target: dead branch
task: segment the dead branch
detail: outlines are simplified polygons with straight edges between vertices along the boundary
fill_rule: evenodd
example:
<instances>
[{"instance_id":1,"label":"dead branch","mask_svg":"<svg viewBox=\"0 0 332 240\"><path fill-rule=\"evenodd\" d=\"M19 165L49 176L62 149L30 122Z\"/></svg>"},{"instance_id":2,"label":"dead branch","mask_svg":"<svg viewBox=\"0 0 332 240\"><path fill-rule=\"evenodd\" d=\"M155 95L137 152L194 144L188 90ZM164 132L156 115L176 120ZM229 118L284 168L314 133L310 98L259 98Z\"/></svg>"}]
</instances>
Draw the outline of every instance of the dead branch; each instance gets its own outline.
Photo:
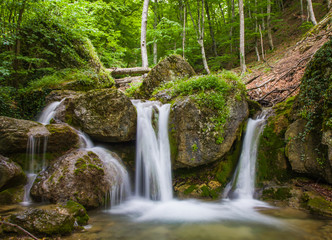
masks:
<instances>
[{"instance_id":1,"label":"dead branch","mask_svg":"<svg viewBox=\"0 0 332 240\"><path fill-rule=\"evenodd\" d=\"M115 81L116 83L121 85L122 84L130 83L137 80L141 80L143 78L140 76L136 76L138 77L128 77L119 79L115 79Z\"/></svg>"},{"instance_id":2,"label":"dead branch","mask_svg":"<svg viewBox=\"0 0 332 240\"><path fill-rule=\"evenodd\" d=\"M260 74L252 78L247 82L246 81L245 85L249 84L255 80L262 75Z\"/></svg>"},{"instance_id":3,"label":"dead branch","mask_svg":"<svg viewBox=\"0 0 332 240\"><path fill-rule=\"evenodd\" d=\"M0 221L0 224L2 224L17 228L32 238L36 240L38 240L40 239L36 237L26 230L18 225L3 221Z\"/></svg>"},{"instance_id":4,"label":"dead branch","mask_svg":"<svg viewBox=\"0 0 332 240\"><path fill-rule=\"evenodd\" d=\"M274 89L271 91L267 93L262 97L258 100L257 100L258 102L264 100L265 98L273 93L281 93L287 91L291 92L290 91L294 88L293 86L292 86L288 88L278 89L279 88ZM297 86L295 87L296 88L299 86Z\"/></svg>"},{"instance_id":5,"label":"dead branch","mask_svg":"<svg viewBox=\"0 0 332 240\"><path fill-rule=\"evenodd\" d=\"M248 89L246 90L249 91L263 87L263 86L272 81L276 79L275 78L276 77L271 78L265 82L260 85L259 86Z\"/></svg>"}]
</instances>

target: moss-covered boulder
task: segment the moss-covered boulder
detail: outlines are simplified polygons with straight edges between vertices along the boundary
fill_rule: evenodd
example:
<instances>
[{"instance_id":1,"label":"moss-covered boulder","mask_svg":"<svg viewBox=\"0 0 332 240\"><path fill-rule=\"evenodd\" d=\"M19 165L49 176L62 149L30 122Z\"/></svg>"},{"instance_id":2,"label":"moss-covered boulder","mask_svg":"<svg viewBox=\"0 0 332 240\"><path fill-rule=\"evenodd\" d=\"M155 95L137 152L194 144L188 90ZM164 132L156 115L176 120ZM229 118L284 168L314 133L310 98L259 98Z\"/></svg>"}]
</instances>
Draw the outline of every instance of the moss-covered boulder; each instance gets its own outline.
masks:
<instances>
[{"instance_id":1,"label":"moss-covered boulder","mask_svg":"<svg viewBox=\"0 0 332 240\"><path fill-rule=\"evenodd\" d=\"M311 213L324 216L331 217L332 217L332 202L328 200L327 200L318 194L314 192L309 191L304 193L303 192L302 200L303 206L308 209Z\"/></svg>"},{"instance_id":2,"label":"moss-covered boulder","mask_svg":"<svg viewBox=\"0 0 332 240\"><path fill-rule=\"evenodd\" d=\"M117 174L115 170L106 166L94 152L80 149L82 150L74 150L59 158L45 171L38 175L31 190L32 197L36 200L48 199L52 202L64 202L68 200L72 200L81 204L87 208L97 208L105 203L105 197L112 187L113 185L117 184Z\"/></svg>"},{"instance_id":3,"label":"moss-covered boulder","mask_svg":"<svg viewBox=\"0 0 332 240\"><path fill-rule=\"evenodd\" d=\"M195 72L188 62L185 61L181 56L177 55L171 55L160 62L152 69L144 80L139 90L140 94L144 97L148 98L157 87L163 83L177 79L182 78L194 76Z\"/></svg>"},{"instance_id":4,"label":"moss-covered boulder","mask_svg":"<svg viewBox=\"0 0 332 240\"><path fill-rule=\"evenodd\" d=\"M23 212L11 215L10 220L11 222L20 226L32 233L37 234L42 236L49 235L47 236L56 235L63 235L71 233L74 229L75 220L73 216L69 214L60 213L60 212L56 210L34 209L29 209Z\"/></svg>"},{"instance_id":5,"label":"moss-covered boulder","mask_svg":"<svg viewBox=\"0 0 332 240\"><path fill-rule=\"evenodd\" d=\"M27 181L26 176L19 165L12 161L0 155L0 191L8 188L15 187L20 185L24 185Z\"/></svg>"},{"instance_id":6,"label":"moss-covered boulder","mask_svg":"<svg viewBox=\"0 0 332 240\"><path fill-rule=\"evenodd\" d=\"M236 79L236 76L224 73L222 76L207 76L189 79L188 81L179 83L174 92L180 94L173 100L170 117L170 136L172 153L172 157L174 161L173 167L177 168L186 167L194 167L206 164L222 159L231 148L237 136L241 134L242 129L242 125L247 118L249 113L247 104L242 86Z\"/></svg>"},{"instance_id":7,"label":"moss-covered boulder","mask_svg":"<svg viewBox=\"0 0 332 240\"><path fill-rule=\"evenodd\" d=\"M0 153L5 155L10 154L25 153L27 152L29 137L31 141L32 137L36 143L38 141L43 144L47 139L47 147L46 151L49 152L63 153L71 148L78 147L79 143L79 138L76 132L72 128L67 125L63 124L57 124L43 125L39 123L33 121L23 120L6 117L0 117Z\"/></svg>"},{"instance_id":8,"label":"moss-covered boulder","mask_svg":"<svg viewBox=\"0 0 332 240\"><path fill-rule=\"evenodd\" d=\"M136 111L129 98L119 91L115 89L104 89L100 90L96 90L90 91L75 98L67 99L63 102L64 107L59 106L61 110L55 117L80 129L86 133L92 138L99 141L108 142L122 142L134 140L136 136Z\"/></svg>"},{"instance_id":9,"label":"moss-covered boulder","mask_svg":"<svg viewBox=\"0 0 332 240\"><path fill-rule=\"evenodd\" d=\"M286 148L286 154L290 163L292 170L298 173L306 174L316 178L322 178L329 183L332 184L332 167L329 161L326 161L326 156L322 153L318 147L321 141L320 136L313 131L303 136L307 121L303 119L299 119L290 125L285 134L285 137L288 141Z\"/></svg>"}]
</instances>

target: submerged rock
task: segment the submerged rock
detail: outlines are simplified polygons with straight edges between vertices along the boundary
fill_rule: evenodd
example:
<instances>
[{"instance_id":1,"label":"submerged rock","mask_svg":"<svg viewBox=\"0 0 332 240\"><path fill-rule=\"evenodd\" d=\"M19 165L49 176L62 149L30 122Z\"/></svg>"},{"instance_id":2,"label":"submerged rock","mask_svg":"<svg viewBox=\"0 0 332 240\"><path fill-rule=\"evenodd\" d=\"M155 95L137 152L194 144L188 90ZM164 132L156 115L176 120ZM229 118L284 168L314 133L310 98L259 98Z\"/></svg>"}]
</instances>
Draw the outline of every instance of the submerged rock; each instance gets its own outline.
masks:
<instances>
[{"instance_id":1,"label":"submerged rock","mask_svg":"<svg viewBox=\"0 0 332 240\"><path fill-rule=\"evenodd\" d=\"M38 176L31 190L32 197L37 200L46 199L52 202L63 202L68 200L72 200L81 204L87 208L95 208L104 204L105 200L105 196L116 182L116 172L106 171L103 163L95 153L81 149L79 150L74 150L61 157L49 168Z\"/></svg>"},{"instance_id":2,"label":"submerged rock","mask_svg":"<svg viewBox=\"0 0 332 240\"><path fill-rule=\"evenodd\" d=\"M22 227L28 231L35 234L50 235L59 235L57 234L63 235L71 233L74 229L75 220L73 216L56 210L34 209L29 209L23 212L11 215L10 220L13 223L18 225Z\"/></svg>"},{"instance_id":3,"label":"submerged rock","mask_svg":"<svg viewBox=\"0 0 332 240\"><path fill-rule=\"evenodd\" d=\"M144 97L148 97L152 94L153 90L161 84L170 81L180 78L190 77L195 75L195 72L188 62L184 60L181 56L177 55L171 55L163 60L159 63L152 69L144 80L140 88L140 92Z\"/></svg>"},{"instance_id":4,"label":"submerged rock","mask_svg":"<svg viewBox=\"0 0 332 240\"><path fill-rule=\"evenodd\" d=\"M0 190L3 190L8 188L15 187L20 185L24 185L27 181L26 176L19 165L12 161L0 155Z\"/></svg>"},{"instance_id":5,"label":"submerged rock","mask_svg":"<svg viewBox=\"0 0 332 240\"><path fill-rule=\"evenodd\" d=\"M289 140L286 146L286 154L290 163L292 170L298 173L307 174L316 178L322 178L329 183L332 184L332 169L330 161L326 159L322 151L318 147L321 141L319 137L318 133L312 131L304 136L303 135L306 125L306 120L298 119L293 123L289 126L285 134L285 139Z\"/></svg>"},{"instance_id":6,"label":"submerged rock","mask_svg":"<svg viewBox=\"0 0 332 240\"><path fill-rule=\"evenodd\" d=\"M5 155L15 153L26 153L28 146L28 141L30 136L33 136L36 142L38 140L43 143L47 137L47 152L63 153L68 150L72 148L78 147L79 143L79 138L76 132L72 128L67 125L63 124L57 124L43 125L39 123L33 121L23 120L6 117L0 117L0 153Z\"/></svg>"},{"instance_id":7,"label":"submerged rock","mask_svg":"<svg viewBox=\"0 0 332 240\"><path fill-rule=\"evenodd\" d=\"M193 99L189 97L177 99L172 107L170 119L171 129L171 140L173 151L173 157L175 160L174 168L183 167L194 167L213 162L222 158L228 152L229 152L235 140L242 130L242 125L249 113L248 109L248 105L245 99L237 100L229 98L227 105L229 108L229 114L226 121L223 125L224 130L221 134L215 130L214 123L212 119L216 117L214 111L208 108L203 108L198 106Z\"/></svg>"},{"instance_id":8,"label":"submerged rock","mask_svg":"<svg viewBox=\"0 0 332 240\"><path fill-rule=\"evenodd\" d=\"M94 90L70 99L66 99L60 107L61 111L55 116L60 120L76 127L79 128L86 133L92 138L99 141L108 142L122 142L134 140L136 136L136 111L130 100L121 92L115 89L103 89L101 90Z\"/></svg>"}]
</instances>

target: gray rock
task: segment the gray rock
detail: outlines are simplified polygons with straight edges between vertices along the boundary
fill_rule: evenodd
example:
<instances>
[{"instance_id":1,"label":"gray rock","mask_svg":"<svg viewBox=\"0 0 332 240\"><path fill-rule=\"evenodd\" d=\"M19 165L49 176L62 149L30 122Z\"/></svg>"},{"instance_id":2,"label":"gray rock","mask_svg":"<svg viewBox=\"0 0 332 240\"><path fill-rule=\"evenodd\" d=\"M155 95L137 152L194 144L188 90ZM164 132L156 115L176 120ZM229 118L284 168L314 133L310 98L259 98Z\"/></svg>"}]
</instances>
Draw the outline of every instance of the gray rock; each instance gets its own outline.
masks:
<instances>
[{"instance_id":1,"label":"gray rock","mask_svg":"<svg viewBox=\"0 0 332 240\"><path fill-rule=\"evenodd\" d=\"M306 121L302 119L298 119L293 123L289 126L285 134L285 139L288 140L285 153L288 158L293 171L300 173L307 174L316 178L323 178L326 182L332 183L332 170L330 161L325 161L322 157L317 150L317 146L320 144L321 140L315 132L311 132L305 136L305 140L300 136L305 130Z\"/></svg>"},{"instance_id":2,"label":"gray rock","mask_svg":"<svg viewBox=\"0 0 332 240\"><path fill-rule=\"evenodd\" d=\"M227 103L230 110L228 118L223 126L224 130L222 134L223 141L220 144L216 139L216 135L220 133L214 131L214 123L210 120L215 117L216 117L214 112L210 109L206 108L200 108L190 97L186 97L183 99L177 99L171 110L170 122L171 130L170 138L171 140L172 158L175 159L174 168L189 167L194 167L213 162L222 158L230 149L241 130L242 130L241 125L247 118L249 113L248 109L248 105L244 98L238 101L230 97Z\"/></svg>"},{"instance_id":3,"label":"gray rock","mask_svg":"<svg viewBox=\"0 0 332 240\"><path fill-rule=\"evenodd\" d=\"M12 161L0 155L0 190L3 190L12 187L14 187L25 184L27 179L26 180L26 176L19 165Z\"/></svg>"},{"instance_id":4,"label":"gray rock","mask_svg":"<svg viewBox=\"0 0 332 240\"><path fill-rule=\"evenodd\" d=\"M46 199L50 200L52 202L63 202L68 200L72 200L81 204L87 208L95 208L104 204L104 198L106 194L116 182L116 173L110 170L105 167L103 163L95 153L81 149L79 150L74 150L56 160L54 164L48 169L40 174L37 178L31 190L32 197L37 200Z\"/></svg>"},{"instance_id":5,"label":"gray rock","mask_svg":"<svg viewBox=\"0 0 332 240\"><path fill-rule=\"evenodd\" d=\"M63 106L59 106L62 110L54 117L60 120L68 123L80 129L89 135L93 139L105 142L124 142L134 140L136 136L136 110L129 99L121 92L115 89L104 89L100 90L93 90L86 93L75 98L67 99L63 102Z\"/></svg>"}]
</instances>

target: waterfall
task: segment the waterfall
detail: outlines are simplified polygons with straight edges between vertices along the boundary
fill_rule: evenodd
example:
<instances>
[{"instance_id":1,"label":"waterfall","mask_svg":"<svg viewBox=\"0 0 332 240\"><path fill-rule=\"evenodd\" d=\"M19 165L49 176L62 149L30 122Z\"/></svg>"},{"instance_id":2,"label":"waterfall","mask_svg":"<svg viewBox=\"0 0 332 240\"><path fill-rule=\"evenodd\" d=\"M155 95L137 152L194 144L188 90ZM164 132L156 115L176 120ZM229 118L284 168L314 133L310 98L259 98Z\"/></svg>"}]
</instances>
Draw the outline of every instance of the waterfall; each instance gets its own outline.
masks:
<instances>
[{"instance_id":1,"label":"waterfall","mask_svg":"<svg viewBox=\"0 0 332 240\"><path fill-rule=\"evenodd\" d=\"M58 101L50 103L49 105L44 108L37 120L37 122L41 123L45 125L50 123L51 119L55 116L57 107L66 99L64 98L60 101Z\"/></svg>"},{"instance_id":2,"label":"waterfall","mask_svg":"<svg viewBox=\"0 0 332 240\"><path fill-rule=\"evenodd\" d=\"M170 152L168 133L168 120L170 109L170 104L161 105L159 102L143 102L136 100L132 100L133 103L137 110L137 126L136 149L136 162L135 195L138 196L142 196L148 199L166 201L171 200L173 196L172 191L171 167Z\"/></svg>"},{"instance_id":3,"label":"waterfall","mask_svg":"<svg viewBox=\"0 0 332 240\"><path fill-rule=\"evenodd\" d=\"M232 180L225 188L223 196L226 197L242 199L252 199L254 194L255 188L255 170L258 146L260 135L265 125L265 116L264 114L255 120L251 119L248 120L247 127L243 143L243 147L237 167Z\"/></svg>"}]
</instances>

